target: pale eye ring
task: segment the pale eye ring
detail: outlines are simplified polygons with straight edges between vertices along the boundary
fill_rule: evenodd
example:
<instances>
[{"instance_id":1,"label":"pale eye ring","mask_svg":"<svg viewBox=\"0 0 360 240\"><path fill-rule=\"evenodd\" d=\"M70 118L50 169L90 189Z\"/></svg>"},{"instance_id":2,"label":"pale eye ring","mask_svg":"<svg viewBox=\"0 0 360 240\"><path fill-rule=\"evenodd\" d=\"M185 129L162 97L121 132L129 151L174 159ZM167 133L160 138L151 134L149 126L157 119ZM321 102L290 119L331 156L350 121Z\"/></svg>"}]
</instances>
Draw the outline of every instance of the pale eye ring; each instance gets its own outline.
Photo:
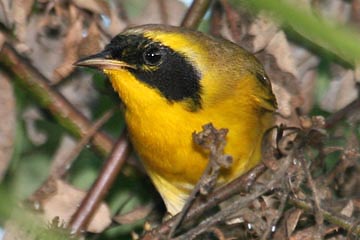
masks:
<instances>
[{"instance_id":1,"label":"pale eye ring","mask_svg":"<svg viewBox=\"0 0 360 240\"><path fill-rule=\"evenodd\" d=\"M144 51L143 56L144 62L149 65L156 66L156 65L160 65L163 59L164 53L164 52L161 48L153 46L151 47L150 47Z\"/></svg>"}]
</instances>

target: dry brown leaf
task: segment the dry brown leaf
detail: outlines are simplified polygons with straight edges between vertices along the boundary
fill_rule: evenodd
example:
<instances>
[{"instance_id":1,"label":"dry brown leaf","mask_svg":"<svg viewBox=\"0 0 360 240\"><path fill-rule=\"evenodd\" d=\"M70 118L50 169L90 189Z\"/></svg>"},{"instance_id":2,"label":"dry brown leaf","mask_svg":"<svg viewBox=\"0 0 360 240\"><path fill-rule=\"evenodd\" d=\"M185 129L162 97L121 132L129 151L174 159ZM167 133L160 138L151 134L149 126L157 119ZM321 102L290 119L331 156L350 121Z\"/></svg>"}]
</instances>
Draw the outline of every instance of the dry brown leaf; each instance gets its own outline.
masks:
<instances>
[{"instance_id":1,"label":"dry brown leaf","mask_svg":"<svg viewBox=\"0 0 360 240\"><path fill-rule=\"evenodd\" d=\"M323 17L327 18L340 23L344 23L348 22L351 16L351 2L335 0L321 0L323 1L319 1L319 5L318 9Z\"/></svg>"},{"instance_id":2,"label":"dry brown leaf","mask_svg":"<svg viewBox=\"0 0 360 240\"><path fill-rule=\"evenodd\" d=\"M301 106L302 114L307 114L312 108L314 104L315 100L315 94L316 88L315 88L317 73L317 68L320 62L320 58L310 52L310 51L303 47L292 44L294 45L291 45L292 51L295 61L296 68L298 73L298 82L300 94L302 96L303 102Z\"/></svg>"},{"instance_id":3,"label":"dry brown leaf","mask_svg":"<svg viewBox=\"0 0 360 240\"><path fill-rule=\"evenodd\" d=\"M35 208L37 206L42 210L44 219L48 222L51 222L55 217L59 217L61 221L68 223L72 215L74 214L82 200L86 194L84 191L77 189L61 180L57 179L49 179L46 184L35 193L29 200L34 204ZM111 215L110 211L108 207L105 203L101 203L87 229L87 231L95 233L100 233L111 224Z\"/></svg>"},{"instance_id":4,"label":"dry brown leaf","mask_svg":"<svg viewBox=\"0 0 360 240\"><path fill-rule=\"evenodd\" d=\"M263 13L260 13L259 15L251 25L250 24L248 35L252 36L252 38L249 46L252 52L256 53L263 49L269 44L270 40L274 38L275 34L277 33L279 29L277 25L267 16Z\"/></svg>"},{"instance_id":5,"label":"dry brown leaf","mask_svg":"<svg viewBox=\"0 0 360 240\"><path fill-rule=\"evenodd\" d=\"M13 151L15 134L16 124L16 112L15 99L12 86L10 83L10 79L2 72L0 72L0 107L1 105L0 112L0 182L1 182L5 174L11 159Z\"/></svg>"},{"instance_id":6,"label":"dry brown leaf","mask_svg":"<svg viewBox=\"0 0 360 240\"><path fill-rule=\"evenodd\" d=\"M65 78L74 70L73 63L79 59L78 53L78 49L81 41L82 41L82 36L83 24L82 17L78 17L77 19L74 19L74 21L68 30L67 34L64 40L63 45L64 57L62 62L61 65L57 67L54 71L52 79L55 83Z\"/></svg>"},{"instance_id":7,"label":"dry brown leaf","mask_svg":"<svg viewBox=\"0 0 360 240\"><path fill-rule=\"evenodd\" d=\"M265 195L260 197L262 201L260 202L264 205L261 207L270 208L275 208L276 204L278 203L278 199L276 199L274 195L270 195L266 196Z\"/></svg>"},{"instance_id":8,"label":"dry brown leaf","mask_svg":"<svg viewBox=\"0 0 360 240\"><path fill-rule=\"evenodd\" d=\"M182 20L186 10L186 8L184 4L177 0L149 0L146 5L141 14L137 17L129 20L131 23L137 25L153 23L159 23L173 25L175 26L180 25L181 21Z\"/></svg>"},{"instance_id":9,"label":"dry brown leaf","mask_svg":"<svg viewBox=\"0 0 360 240\"><path fill-rule=\"evenodd\" d=\"M77 6L80 8L87 10L93 13L100 14L104 14L108 16L110 15L110 8L108 2L109 1L101 0L73 0L72 2Z\"/></svg>"},{"instance_id":10,"label":"dry brown leaf","mask_svg":"<svg viewBox=\"0 0 360 240\"><path fill-rule=\"evenodd\" d=\"M110 14L110 25L108 26L104 26L102 24L99 26L103 26L103 28L105 32L106 32L111 36L115 36L126 28L128 24L125 20L120 18L118 11L119 10L117 6L112 2L111 1Z\"/></svg>"},{"instance_id":11,"label":"dry brown leaf","mask_svg":"<svg viewBox=\"0 0 360 240\"><path fill-rule=\"evenodd\" d=\"M293 240L307 240L322 239L326 239L321 237L319 233L317 227L309 227L304 229L303 229L296 232L288 239ZM324 232L323 232L325 236L331 234L335 232L335 233L339 231L339 227L337 226L323 226L324 230ZM333 238L336 239L346 239L341 237L339 238ZM325 238L328 239L332 239L330 238Z\"/></svg>"},{"instance_id":12,"label":"dry brown leaf","mask_svg":"<svg viewBox=\"0 0 360 240\"><path fill-rule=\"evenodd\" d=\"M312 240L316 239L314 237L318 235L317 229L315 227L311 227L298 231L292 235L291 236L289 239L292 240Z\"/></svg>"},{"instance_id":13,"label":"dry brown leaf","mask_svg":"<svg viewBox=\"0 0 360 240\"><path fill-rule=\"evenodd\" d=\"M52 77L54 67L61 63L62 59L63 52L61 48L63 43L61 41L62 37L62 33L65 29L65 25L58 16L54 15L43 15L37 14L32 16L29 20L26 36L26 44L32 49L27 56L30 58L31 62L42 74L48 78Z\"/></svg>"},{"instance_id":14,"label":"dry brown leaf","mask_svg":"<svg viewBox=\"0 0 360 240\"><path fill-rule=\"evenodd\" d=\"M95 21L92 21L88 30L87 35L86 37L82 39L79 45L78 53L77 55L81 57L88 56L95 53L100 51L101 50L100 43L100 33L97 25Z\"/></svg>"},{"instance_id":15,"label":"dry brown leaf","mask_svg":"<svg viewBox=\"0 0 360 240\"><path fill-rule=\"evenodd\" d=\"M17 38L21 41L24 41L26 32L27 23L27 19L31 12L33 4L34 4L34 0L13 0L12 3L12 17L14 21L15 25L15 34Z\"/></svg>"},{"instance_id":16,"label":"dry brown leaf","mask_svg":"<svg viewBox=\"0 0 360 240\"><path fill-rule=\"evenodd\" d=\"M286 224L287 232L290 236L292 234L295 229L297 225L301 215L302 215L303 211L304 210L299 209L295 209L295 210L291 212L287 218Z\"/></svg>"},{"instance_id":17,"label":"dry brown leaf","mask_svg":"<svg viewBox=\"0 0 360 240\"><path fill-rule=\"evenodd\" d=\"M43 119L43 117L39 109L33 106L29 106L23 113L22 116L24 120L26 129L27 135L30 141L35 145L41 145L45 143L47 139L47 134L44 132L39 130L36 125L36 121Z\"/></svg>"},{"instance_id":18,"label":"dry brown leaf","mask_svg":"<svg viewBox=\"0 0 360 240\"><path fill-rule=\"evenodd\" d=\"M10 0L1 0L0 3L0 22L4 24L6 27L11 28L11 26L13 22L11 11L11 5L12 1Z\"/></svg>"},{"instance_id":19,"label":"dry brown leaf","mask_svg":"<svg viewBox=\"0 0 360 240\"><path fill-rule=\"evenodd\" d=\"M273 239L288 239L288 236L292 235L295 229L298 224L301 214L302 216L303 210L299 209L291 209L286 212L285 213L280 225L276 231L273 237Z\"/></svg>"},{"instance_id":20,"label":"dry brown leaf","mask_svg":"<svg viewBox=\"0 0 360 240\"><path fill-rule=\"evenodd\" d=\"M296 77L298 76L298 73L295 64L294 58L289 44L283 31L278 31L273 37L269 43L266 47L266 52L271 55L275 56L276 62L279 67L281 71L289 73Z\"/></svg>"},{"instance_id":21,"label":"dry brown leaf","mask_svg":"<svg viewBox=\"0 0 360 240\"><path fill-rule=\"evenodd\" d=\"M354 211L354 204L352 200L349 200L345 207L342 209L340 213L345 216L350 217L353 215Z\"/></svg>"},{"instance_id":22,"label":"dry brown leaf","mask_svg":"<svg viewBox=\"0 0 360 240\"><path fill-rule=\"evenodd\" d=\"M278 110L280 114L284 117L290 117L292 113L293 109L290 103L291 103L292 96L289 92L285 87L280 85L275 81L272 84L272 88L277 100L278 106Z\"/></svg>"},{"instance_id":23,"label":"dry brown leaf","mask_svg":"<svg viewBox=\"0 0 360 240\"><path fill-rule=\"evenodd\" d=\"M343 69L342 70L340 66L336 66L336 70L337 76L334 77L330 83L330 86L320 103L321 108L327 111L332 112L336 111L344 107L357 98L357 91L355 85L356 84L354 72L353 70L349 70Z\"/></svg>"},{"instance_id":24,"label":"dry brown leaf","mask_svg":"<svg viewBox=\"0 0 360 240\"><path fill-rule=\"evenodd\" d=\"M309 70L315 69L318 65L320 61L318 57L313 54L308 50L307 49L297 45L292 44L291 47L293 56L295 60L295 63L298 74L298 78L300 79L304 78L304 74L305 76Z\"/></svg>"},{"instance_id":25,"label":"dry brown leaf","mask_svg":"<svg viewBox=\"0 0 360 240\"><path fill-rule=\"evenodd\" d=\"M114 217L113 216L114 221L115 221L120 224L132 224L137 221L143 219L147 216L148 216L151 211L152 211L154 207L152 203L147 204L147 205L136 208L129 212L124 214L118 215Z\"/></svg>"}]
</instances>

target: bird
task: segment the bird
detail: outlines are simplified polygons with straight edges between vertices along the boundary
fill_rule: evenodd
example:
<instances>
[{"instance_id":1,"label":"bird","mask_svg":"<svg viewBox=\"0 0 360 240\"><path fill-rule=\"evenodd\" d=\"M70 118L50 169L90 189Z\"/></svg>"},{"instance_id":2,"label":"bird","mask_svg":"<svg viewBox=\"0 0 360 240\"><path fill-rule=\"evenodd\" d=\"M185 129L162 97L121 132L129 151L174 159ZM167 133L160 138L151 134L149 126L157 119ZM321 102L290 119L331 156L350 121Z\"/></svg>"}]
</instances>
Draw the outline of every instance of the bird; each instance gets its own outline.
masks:
<instances>
[{"instance_id":1,"label":"bird","mask_svg":"<svg viewBox=\"0 0 360 240\"><path fill-rule=\"evenodd\" d=\"M224 185L252 168L261 161L261 147L265 132L273 126L277 102L272 90L271 82L262 65L255 56L238 45L226 39L214 37L198 31L180 27L157 24L129 27L114 37L101 52L80 59L75 65L94 68L103 72L108 78L124 105L124 116L130 140L146 171L161 196L170 215L174 215L180 212L192 190L200 178L209 160L207 154L193 142L192 133L201 130L205 124L212 123L215 127L228 129L224 152L232 157L232 167L221 172L217 181L217 186Z\"/></svg>"}]
</instances>

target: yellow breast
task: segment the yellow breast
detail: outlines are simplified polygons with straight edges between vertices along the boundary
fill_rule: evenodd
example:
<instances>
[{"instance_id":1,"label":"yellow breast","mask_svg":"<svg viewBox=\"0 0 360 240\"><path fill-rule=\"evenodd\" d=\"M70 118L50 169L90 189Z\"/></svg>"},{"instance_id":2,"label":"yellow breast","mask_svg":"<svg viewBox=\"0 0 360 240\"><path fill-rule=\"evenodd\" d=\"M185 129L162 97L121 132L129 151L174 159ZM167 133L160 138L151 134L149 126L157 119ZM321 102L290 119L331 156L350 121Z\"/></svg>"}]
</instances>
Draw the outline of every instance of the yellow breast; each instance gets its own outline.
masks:
<instances>
[{"instance_id":1,"label":"yellow breast","mask_svg":"<svg viewBox=\"0 0 360 240\"><path fill-rule=\"evenodd\" d=\"M236 102L233 98L225 99L212 107L193 112L188 111L185 105L164 100L156 91L145 84L136 80L128 71L110 70L104 70L110 78L114 88L118 91L121 97L126 104L125 117L131 139L134 146L146 169L163 198L169 212L174 214L180 211L187 197L205 169L207 162L207 155L197 146L192 142L192 132L201 130L203 125L212 122L216 128L228 128L227 144L225 148L226 154L230 154L234 159L232 169L221 174L219 184L233 179L251 168L260 160L261 142L263 133L272 123L270 113L256 113L245 105L254 101L248 97L239 96ZM253 79L249 79L249 85L244 78L243 82L245 86L251 87ZM242 84L238 88L245 88ZM242 108L238 107L241 101Z\"/></svg>"}]
</instances>

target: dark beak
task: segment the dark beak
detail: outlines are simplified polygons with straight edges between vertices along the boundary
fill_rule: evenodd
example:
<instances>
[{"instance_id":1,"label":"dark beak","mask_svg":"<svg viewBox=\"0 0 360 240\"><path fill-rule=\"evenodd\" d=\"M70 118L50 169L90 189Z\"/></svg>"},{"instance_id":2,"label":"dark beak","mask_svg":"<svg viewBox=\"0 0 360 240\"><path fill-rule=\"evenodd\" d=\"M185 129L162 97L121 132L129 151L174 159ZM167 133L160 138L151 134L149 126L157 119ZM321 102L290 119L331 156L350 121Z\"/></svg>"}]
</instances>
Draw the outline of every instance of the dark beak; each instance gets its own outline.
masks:
<instances>
[{"instance_id":1,"label":"dark beak","mask_svg":"<svg viewBox=\"0 0 360 240\"><path fill-rule=\"evenodd\" d=\"M134 67L120 60L118 60L112 59L112 57L109 51L104 51L97 54L92 55L81 59L74 63L74 65L78 66L95 68L98 69L102 70L107 69L119 69L130 68L134 68Z\"/></svg>"}]
</instances>

